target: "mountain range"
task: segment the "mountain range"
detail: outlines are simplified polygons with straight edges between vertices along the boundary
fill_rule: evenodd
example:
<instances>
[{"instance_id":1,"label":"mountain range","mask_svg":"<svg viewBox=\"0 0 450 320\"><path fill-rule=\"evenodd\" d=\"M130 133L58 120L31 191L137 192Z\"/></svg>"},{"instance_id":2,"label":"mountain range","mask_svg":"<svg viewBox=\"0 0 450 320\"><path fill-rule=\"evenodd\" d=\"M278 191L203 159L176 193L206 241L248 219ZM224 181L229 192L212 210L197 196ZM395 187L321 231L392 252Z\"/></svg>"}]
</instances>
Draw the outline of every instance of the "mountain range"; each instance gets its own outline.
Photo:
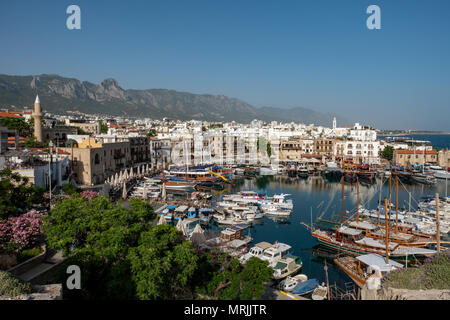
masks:
<instances>
[{"instance_id":1,"label":"mountain range","mask_svg":"<svg viewBox=\"0 0 450 320\"><path fill-rule=\"evenodd\" d=\"M266 121L296 122L307 124L313 123L317 125L331 126L333 115L337 118L340 125L349 121L336 115L322 113L307 108L295 107L297 108L256 107L236 98L230 98L223 95L195 94L165 89L134 90L121 88L117 80L110 78L97 84L72 78L68 78L57 75L42 74L26 76L0 75L0 107L4 108L32 106L36 95L39 94L43 110L53 113L62 114L72 111L78 111L82 113L132 117L148 117L154 119L168 118L181 120L230 121L234 120L241 123L248 123L254 119Z\"/></svg>"}]
</instances>

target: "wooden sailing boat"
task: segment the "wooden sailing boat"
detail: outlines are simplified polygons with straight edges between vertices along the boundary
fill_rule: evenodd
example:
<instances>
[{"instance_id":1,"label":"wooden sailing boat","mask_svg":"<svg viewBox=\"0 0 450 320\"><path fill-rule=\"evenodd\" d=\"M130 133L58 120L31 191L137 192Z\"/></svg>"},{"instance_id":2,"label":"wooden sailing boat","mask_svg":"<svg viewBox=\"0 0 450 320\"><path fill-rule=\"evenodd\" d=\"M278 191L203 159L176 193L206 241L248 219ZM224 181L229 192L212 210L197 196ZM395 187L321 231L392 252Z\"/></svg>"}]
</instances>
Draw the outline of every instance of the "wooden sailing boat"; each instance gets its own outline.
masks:
<instances>
[{"instance_id":1,"label":"wooden sailing boat","mask_svg":"<svg viewBox=\"0 0 450 320\"><path fill-rule=\"evenodd\" d=\"M361 221L354 221L350 224L344 225L344 182L342 179L342 195L341 218L341 224L333 230L328 230L312 229L311 235L317 239L321 244L327 248L352 255L359 255L367 253L384 254L384 247L386 247L392 257L404 260L406 256L412 259L412 255L422 255L426 256L434 254L434 250L427 249L419 247L399 245L401 243L388 243L378 238L374 238L370 237L371 233L365 233L369 229L376 229L377 226ZM386 232L383 238L389 233L388 221L386 218ZM357 219L359 219L359 207L357 210ZM387 208L387 198L385 202ZM376 236L382 238L379 234ZM354 228L355 224L358 228ZM386 207L385 212L388 212Z\"/></svg>"},{"instance_id":2,"label":"wooden sailing boat","mask_svg":"<svg viewBox=\"0 0 450 320\"><path fill-rule=\"evenodd\" d=\"M363 287L372 273L372 270L378 269L381 273L384 276L391 271L403 268L403 265L394 261L389 262L389 231L388 222L386 218L385 228L386 232L385 243L386 243L385 252L385 257L377 254L368 254L355 257L347 256L339 256L334 260L335 264L349 276L359 287ZM387 211L387 199L385 199L385 208Z\"/></svg>"}]
</instances>

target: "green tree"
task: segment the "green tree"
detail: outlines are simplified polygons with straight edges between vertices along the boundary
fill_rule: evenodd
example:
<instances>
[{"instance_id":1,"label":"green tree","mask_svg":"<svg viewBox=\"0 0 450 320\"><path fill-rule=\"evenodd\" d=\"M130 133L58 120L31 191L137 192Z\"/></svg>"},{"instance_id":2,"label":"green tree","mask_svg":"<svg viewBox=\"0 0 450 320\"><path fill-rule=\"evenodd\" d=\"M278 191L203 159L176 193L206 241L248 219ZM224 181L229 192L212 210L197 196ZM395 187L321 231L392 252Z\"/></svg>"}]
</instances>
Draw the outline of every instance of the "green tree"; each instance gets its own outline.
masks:
<instances>
[{"instance_id":1,"label":"green tree","mask_svg":"<svg viewBox=\"0 0 450 320\"><path fill-rule=\"evenodd\" d=\"M24 118L19 118L3 117L5 118L0 118L0 126L6 127L11 130L17 130L18 134L23 137L27 137L31 136L32 132L32 125L30 122L26 122Z\"/></svg>"},{"instance_id":2,"label":"green tree","mask_svg":"<svg viewBox=\"0 0 450 320\"><path fill-rule=\"evenodd\" d=\"M142 234L139 246L132 249L129 256L131 263L132 277L136 285L136 290L138 298L143 299L192 299L192 295L189 283L196 269L198 257L190 242L183 241L182 235L175 227L168 225L159 225L147 232Z\"/></svg>"},{"instance_id":3,"label":"green tree","mask_svg":"<svg viewBox=\"0 0 450 320\"><path fill-rule=\"evenodd\" d=\"M32 136L31 136L25 140L24 147L27 148L41 148L48 147L48 144L44 142L40 142L36 140L36 137Z\"/></svg>"},{"instance_id":4,"label":"green tree","mask_svg":"<svg viewBox=\"0 0 450 320\"><path fill-rule=\"evenodd\" d=\"M394 148L391 146L387 145L382 152L382 157L390 161L393 159Z\"/></svg>"},{"instance_id":5,"label":"green tree","mask_svg":"<svg viewBox=\"0 0 450 320\"><path fill-rule=\"evenodd\" d=\"M115 205L108 199L102 196L87 200L75 194L70 198L57 203L48 216L43 218L43 231L47 236L47 240L50 247L57 250L62 250L67 258L65 264L75 264L81 267L82 273L82 289L78 292L68 292L69 297L74 296L78 298L97 299L131 299L135 297L135 292L131 277L130 263L127 257L130 249L138 245L141 233L149 230L153 224L155 214L151 206L138 199L131 199L129 208L119 205ZM65 277L63 268L61 279Z\"/></svg>"},{"instance_id":6,"label":"green tree","mask_svg":"<svg viewBox=\"0 0 450 320\"><path fill-rule=\"evenodd\" d=\"M101 120L99 120L100 129L100 133L105 133L105 135L108 131L108 125L103 123L103 121Z\"/></svg>"},{"instance_id":7,"label":"green tree","mask_svg":"<svg viewBox=\"0 0 450 320\"><path fill-rule=\"evenodd\" d=\"M154 137L158 134L157 133L155 129L151 129L147 134L147 137Z\"/></svg>"},{"instance_id":8,"label":"green tree","mask_svg":"<svg viewBox=\"0 0 450 320\"><path fill-rule=\"evenodd\" d=\"M244 267L240 264L238 260L226 254L222 253L217 255L215 260L209 262L215 265L216 270L212 274L209 281L207 281L201 285L196 287L196 291L197 295L210 297L212 299L223 299L227 300L246 299L261 299L265 289L264 283L270 280L273 272L272 268L268 267L268 262L254 257L248 260Z\"/></svg>"},{"instance_id":9,"label":"green tree","mask_svg":"<svg viewBox=\"0 0 450 320\"><path fill-rule=\"evenodd\" d=\"M45 202L44 195L45 190L37 186L29 184L29 178L20 176L18 173L14 173L8 169L0 171L0 219L5 219L12 216L16 216L32 208L37 204L41 204Z\"/></svg>"}]
</instances>

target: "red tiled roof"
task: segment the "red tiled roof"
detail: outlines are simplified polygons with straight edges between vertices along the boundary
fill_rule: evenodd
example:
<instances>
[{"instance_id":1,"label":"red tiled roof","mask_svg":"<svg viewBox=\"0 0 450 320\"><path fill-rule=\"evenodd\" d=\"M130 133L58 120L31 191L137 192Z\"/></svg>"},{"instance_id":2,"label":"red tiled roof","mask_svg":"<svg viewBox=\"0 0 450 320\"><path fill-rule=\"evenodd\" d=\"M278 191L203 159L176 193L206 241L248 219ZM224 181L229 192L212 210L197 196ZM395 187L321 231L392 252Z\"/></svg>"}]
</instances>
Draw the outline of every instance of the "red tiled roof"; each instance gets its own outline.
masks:
<instances>
[{"instance_id":1,"label":"red tiled roof","mask_svg":"<svg viewBox=\"0 0 450 320\"><path fill-rule=\"evenodd\" d=\"M8 112L0 112L0 117L4 117L17 118L22 118L22 117L12 113Z\"/></svg>"},{"instance_id":2,"label":"red tiled roof","mask_svg":"<svg viewBox=\"0 0 450 320\"><path fill-rule=\"evenodd\" d=\"M396 150L394 151L398 154L422 154L425 152L422 150ZM426 149L425 154L428 154L437 155L437 151L433 149L434 150L427 150Z\"/></svg>"}]
</instances>

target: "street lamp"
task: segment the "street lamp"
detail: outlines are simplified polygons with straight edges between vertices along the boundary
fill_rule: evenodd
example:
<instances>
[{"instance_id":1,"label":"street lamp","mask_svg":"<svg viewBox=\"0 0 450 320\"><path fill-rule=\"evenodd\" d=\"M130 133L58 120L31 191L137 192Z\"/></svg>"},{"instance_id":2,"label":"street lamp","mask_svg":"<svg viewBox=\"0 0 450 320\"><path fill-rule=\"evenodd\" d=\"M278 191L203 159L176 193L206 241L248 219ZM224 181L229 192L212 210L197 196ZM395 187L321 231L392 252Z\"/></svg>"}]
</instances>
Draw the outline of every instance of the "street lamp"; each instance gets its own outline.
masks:
<instances>
[{"instance_id":1,"label":"street lamp","mask_svg":"<svg viewBox=\"0 0 450 320\"><path fill-rule=\"evenodd\" d=\"M53 143L50 139L49 146L49 179L49 193L50 207L51 205L51 201L52 191L51 184L52 180L51 173L51 169L52 151Z\"/></svg>"}]
</instances>

